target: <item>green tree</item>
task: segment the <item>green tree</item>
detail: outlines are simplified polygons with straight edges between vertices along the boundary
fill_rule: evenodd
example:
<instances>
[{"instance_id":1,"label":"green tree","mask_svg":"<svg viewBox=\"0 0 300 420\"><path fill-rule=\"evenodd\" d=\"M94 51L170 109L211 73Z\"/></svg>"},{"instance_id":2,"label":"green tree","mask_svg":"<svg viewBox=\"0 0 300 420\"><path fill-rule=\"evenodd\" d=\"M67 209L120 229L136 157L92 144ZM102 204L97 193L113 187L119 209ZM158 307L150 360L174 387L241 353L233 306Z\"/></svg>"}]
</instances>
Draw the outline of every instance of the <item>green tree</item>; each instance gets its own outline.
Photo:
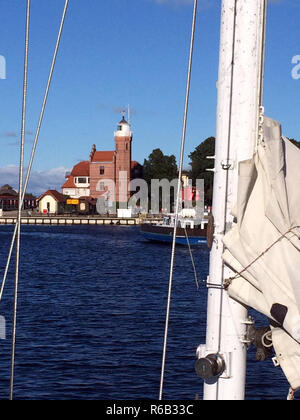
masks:
<instances>
[{"instance_id":1,"label":"green tree","mask_svg":"<svg viewBox=\"0 0 300 420\"><path fill-rule=\"evenodd\" d=\"M176 162L176 159L174 155L164 155L160 149L154 149L147 159L144 160L143 171L143 176L148 185L149 197L150 202L151 200L151 180L157 179L158 180L166 179L170 181L177 179L178 175L178 170ZM175 195L172 187L170 201L171 209L174 204L174 199ZM162 196L160 196L159 201L159 207L162 208Z\"/></svg>"},{"instance_id":2,"label":"green tree","mask_svg":"<svg viewBox=\"0 0 300 420\"><path fill-rule=\"evenodd\" d=\"M215 137L209 137L200 144L195 149L189 156L190 160L190 167L191 165L190 176L194 182L197 179L204 179L205 197L205 205L212 205L213 183L214 173L206 170L214 167L214 159L207 159L207 156L215 156ZM300 149L300 141L293 139L289 139L290 141Z\"/></svg>"},{"instance_id":3,"label":"green tree","mask_svg":"<svg viewBox=\"0 0 300 420\"><path fill-rule=\"evenodd\" d=\"M174 155L164 155L160 149L154 149L147 159L144 160L143 171L144 178L150 187L151 183L151 179L167 179L170 181L173 179L177 178L178 168L177 169L176 159Z\"/></svg>"},{"instance_id":4,"label":"green tree","mask_svg":"<svg viewBox=\"0 0 300 420\"><path fill-rule=\"evenodd\" d=\"M214 166L214 159L207 159L207 156L215 156L215 137L209 137L200 144L195 149L189 156L190 160L191 160L190 164L191 168L190 175L194 183L196 179L204 179L205 201L206 205L212 205L213 185L213 179L214 173L210 171L207 171L207 169L212 169Z\"/></svg>"}]
</instances>

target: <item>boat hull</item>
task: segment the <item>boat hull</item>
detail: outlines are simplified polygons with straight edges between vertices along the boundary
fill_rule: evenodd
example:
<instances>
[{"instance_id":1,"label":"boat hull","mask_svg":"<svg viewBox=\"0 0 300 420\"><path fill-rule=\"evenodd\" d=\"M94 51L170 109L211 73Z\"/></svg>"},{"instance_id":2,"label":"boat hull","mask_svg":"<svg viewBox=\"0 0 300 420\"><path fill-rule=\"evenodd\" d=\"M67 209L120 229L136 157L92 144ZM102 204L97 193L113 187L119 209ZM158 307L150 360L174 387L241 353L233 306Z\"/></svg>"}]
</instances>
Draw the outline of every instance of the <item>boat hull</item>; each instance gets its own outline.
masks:
<instances>
[{"instance_id":1,"label":"boat hull","mask_svg":"<svg viewBox=\"0 0 300 420\"><path fill-rule=\"evenodd\" d=\"M173 239L173 227L159 226L160 225L143 224L141 227L141 231L143 235L147 240L152 241L164 243L172 243ZM177 228L176 243L180 245L187 245L189 244L193 246L197 245L206 244L206 229L188 229L186 230L188 238L188 241L186 237L185 230L181 228Z\"/></svg>"}]
</instances>

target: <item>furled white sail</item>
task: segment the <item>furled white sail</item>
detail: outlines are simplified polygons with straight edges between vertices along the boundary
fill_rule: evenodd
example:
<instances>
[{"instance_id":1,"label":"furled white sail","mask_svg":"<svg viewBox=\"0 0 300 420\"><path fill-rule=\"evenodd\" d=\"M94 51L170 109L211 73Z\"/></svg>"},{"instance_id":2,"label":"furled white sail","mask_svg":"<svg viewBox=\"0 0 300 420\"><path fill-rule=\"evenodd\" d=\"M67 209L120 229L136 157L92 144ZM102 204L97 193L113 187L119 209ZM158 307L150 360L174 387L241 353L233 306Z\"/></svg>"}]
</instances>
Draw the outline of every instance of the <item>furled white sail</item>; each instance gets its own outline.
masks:
<instances>
[{"instance_id":1,"label":"furled white sail","mask_svg":"<svg viewBox=\"0 0 300 420\"><path fill-rule=\"evenodd\" d=\"M228 292L232 298L263 313L272 320L272 337L277 359L293 389L300 388L300 247L300 150L286 138L282 137L280 124L265 117L264 128L264 139L260 142L252 159L240 163L239 173L238 201L234 211L236 218L236 224L225 236L224 241L226 248L223 259L237 274L229 282Z\"/></svg>"}]
</instances>

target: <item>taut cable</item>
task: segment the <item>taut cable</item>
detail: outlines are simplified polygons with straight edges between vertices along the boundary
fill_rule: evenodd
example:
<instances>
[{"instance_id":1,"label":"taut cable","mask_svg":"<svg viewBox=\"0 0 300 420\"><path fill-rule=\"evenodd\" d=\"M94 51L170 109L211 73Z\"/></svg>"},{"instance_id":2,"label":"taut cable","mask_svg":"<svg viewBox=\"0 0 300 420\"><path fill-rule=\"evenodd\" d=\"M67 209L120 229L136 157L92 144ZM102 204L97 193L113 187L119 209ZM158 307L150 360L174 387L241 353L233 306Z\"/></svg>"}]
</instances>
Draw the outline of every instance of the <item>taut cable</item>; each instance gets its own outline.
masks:
<instances>
[{"instance_id":1,"label":"taut cable","mask_svg":"<svg viewBox=\"0 0 300 420\"><path fill-rule=\"evenodd\" d=\"M23 191L22 200L23 205L25 195L29 180L31 172L33 162L41 128L50 88L54 70L58 51L59 49L61 38L63 28L67 11L69 0L66 0L60 26L55 49L52 62L48 80L41 110L38 124L33 145L29 163L26 175ZM16 237L18 226L18 222L17 220L15 227L12 238L9 252L0 290L0 301L2 300L3 292L5 285L10 264L12 254Z\"/></svg>"},{"instance_id":2,"label":"taut cable","mask_svg":"<svg viewBox=\"0 0 300 420\"><path fill-rule=\"evenodd\" d=\"M19 273L20 251L21 218L22 208L23 173L24 157L25 130L26 124L27 89L28 71L28 61L29 39L30 13L30 0L27 0L26 21L25 46L24 71L23 90L22 120L21 133L20 155L19 176L19 188L18 211L18 222L16 236L16 254L15 277L14 293L13 314L12 338L11 357L10 376L9 399L12 400L13 398L14 370L15 354L16 332L17 313L18 293Z\"/></svg>"},{"instance_id":3,"label":"taut cable","mask_svg":"<svg viewBox=\"0 0 300 420\"><path fill-rule=\"evenodd\" d=\"M180 155L180 160L177 192L175 216L174 228L172 246L171 260L167 306L165 326L164 340L162 360L161 374L160 385L159 400L162 400L164 380L165 366L168 335L170 311L171 297L172 291L173 277L175 254L177 227L179 212L179 207L181 192L181 181L183 166L184 150L185 144L187 120L189 101L191 77L194 45L195 31L197 12L197 8L198 0L194 0L194 7L192 29L191 41L190 46L190 52L188 70L188 74L186 92L183 127Z\"/></svg>"}]
</instances>

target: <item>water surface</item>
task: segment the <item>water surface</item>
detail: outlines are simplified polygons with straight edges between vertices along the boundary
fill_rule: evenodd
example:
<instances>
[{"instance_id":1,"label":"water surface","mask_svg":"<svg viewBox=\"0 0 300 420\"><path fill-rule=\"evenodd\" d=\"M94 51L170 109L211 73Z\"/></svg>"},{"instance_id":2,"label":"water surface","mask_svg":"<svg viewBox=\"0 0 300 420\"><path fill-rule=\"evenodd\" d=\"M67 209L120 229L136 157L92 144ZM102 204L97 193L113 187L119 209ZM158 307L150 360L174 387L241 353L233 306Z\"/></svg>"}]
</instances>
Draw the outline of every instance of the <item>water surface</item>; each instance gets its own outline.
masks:
<instances>
[{"instance_id":1,"label":"water surface","mask_svg":"<svg viewBox=\"0 0 300 420\"><path fill-rule=\"evenodd\" d=\"M137 227L117 226L23 226L22 231L21 266L19 296L15 380L15 399L158 399L170 260L170 246L145 242ZM187 247L177 247L165 378L164 399L194 399L196 394L202 395L202 381L194 372L195 352L198 345L205 342L206 308L206 289L204 285L197 290L192 266ZM280 369L274 369L271 360L262 364L254 361L254 351L250 350L248 356L247 399L286 399L288 385ZM0 315L5 317L7 322L7 339L0 341L0 399L8 398L14 265L13 263L0 307ZM206 279L208 272L208 251L204 245L193 250L199 281ZM0 226L0 266L2 274L5 265L12 232L12 226Z\"/></svg>"}]
</instances>

